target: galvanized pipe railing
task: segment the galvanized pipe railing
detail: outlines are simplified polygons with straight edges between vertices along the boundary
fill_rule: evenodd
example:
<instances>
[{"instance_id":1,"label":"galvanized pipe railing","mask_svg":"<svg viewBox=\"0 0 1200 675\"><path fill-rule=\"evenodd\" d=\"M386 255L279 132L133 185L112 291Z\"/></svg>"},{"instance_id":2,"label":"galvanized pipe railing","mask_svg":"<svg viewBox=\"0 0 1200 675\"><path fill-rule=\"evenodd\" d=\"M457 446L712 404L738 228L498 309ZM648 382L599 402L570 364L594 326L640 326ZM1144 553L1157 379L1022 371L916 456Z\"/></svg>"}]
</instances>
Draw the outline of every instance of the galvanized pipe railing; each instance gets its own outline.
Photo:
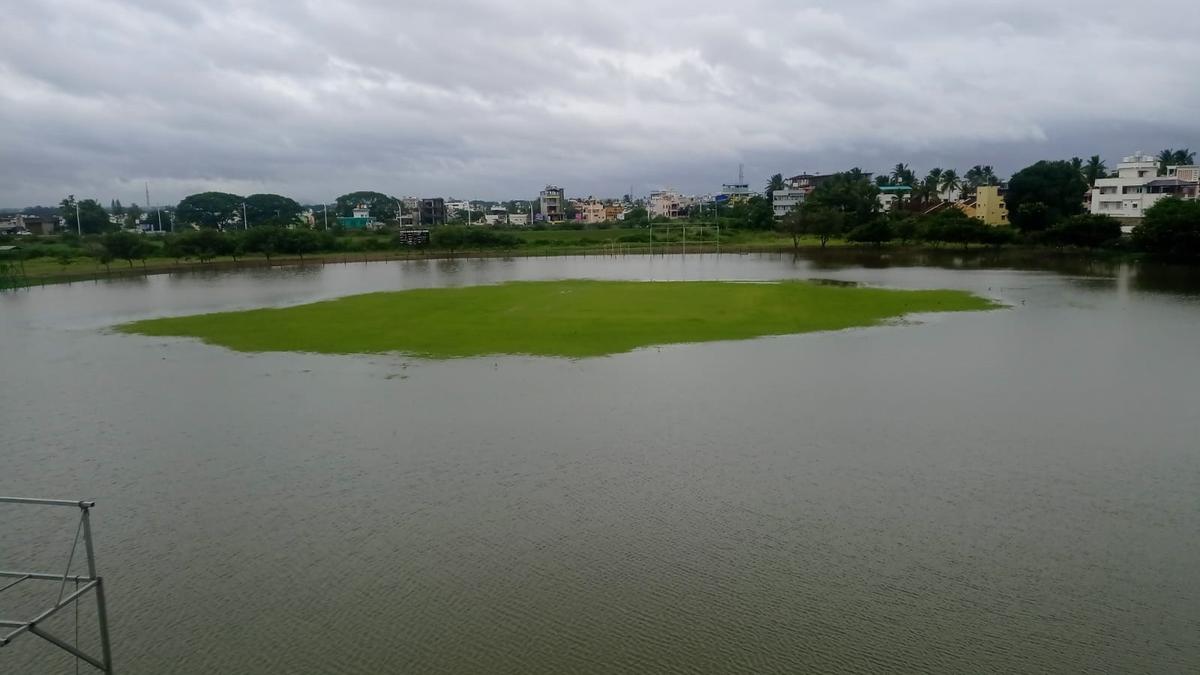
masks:
<instances>
[{"instance_id":1,"label":"galvanized pipe railing","mask_svg":"<svg viewBox=\"0 0 1200 675\"><path fill-rule=\"evenodd\" d=\"M103 580L96 572L94 549L90 521L90 510L96 502L88 500L63 500L9 497L0 497L0 503L48 506L67 506L80 509L80 519L67 561L66 569L60 575L55 573L0 570L0 578L17 578L0 588L0 593L28 580L58 581L60 585L57 602L31 619L22 620L0 619L0 627L14 629L0 637L0 647L4 647L17 637L26 632L39 637L95 667L102 672L111 675L113 671ZM101 654L98 658L48 632L38 625L64 608L79 601L82 596L91 591L95 591ZM87 575L71 575L71 569L81 534L83 539L87 569ZM84 584L64 597L67 581Z\"/></svg>"}]
</instances>

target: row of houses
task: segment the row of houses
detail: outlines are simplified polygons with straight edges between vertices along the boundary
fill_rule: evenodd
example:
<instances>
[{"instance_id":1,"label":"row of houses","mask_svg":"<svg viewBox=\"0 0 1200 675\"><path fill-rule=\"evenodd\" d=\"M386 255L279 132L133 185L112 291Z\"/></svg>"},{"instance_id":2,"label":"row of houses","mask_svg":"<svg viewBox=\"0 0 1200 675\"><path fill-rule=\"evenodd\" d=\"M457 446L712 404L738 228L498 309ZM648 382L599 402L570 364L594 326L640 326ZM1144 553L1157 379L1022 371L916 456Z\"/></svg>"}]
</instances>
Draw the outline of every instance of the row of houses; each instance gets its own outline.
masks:
<instances>
[{"instance_id":1,"label":"row of houses","mask_svg":"<svg viewBox=\"0 0 1200 675\"><path fill-rule=\"evenodd\" d=\"M1085 209L1090 213L1108 215L1120 220L1127 231L1138 223L1146 210L1162 199L1172 197L1195 200L1200 192L1200 165L1165 166L1165 175L1160 175L1161 165L1156 157L1139 152L1121 159L1114 175L1098 179L1083 197ZM971 195L944 194L942 203L932 208L956 208L993 226L1009 225L1009 214L1005 198L1007 185L978 186ZM785 179L785 189L774 191L772 204L775 217L781 218L797 206L820 184L831 178L834 174L803 174ZM906 185L881 186L879 198L881 210L889 211L909 197L913 189Z\"/></svg>"}]
</instances>

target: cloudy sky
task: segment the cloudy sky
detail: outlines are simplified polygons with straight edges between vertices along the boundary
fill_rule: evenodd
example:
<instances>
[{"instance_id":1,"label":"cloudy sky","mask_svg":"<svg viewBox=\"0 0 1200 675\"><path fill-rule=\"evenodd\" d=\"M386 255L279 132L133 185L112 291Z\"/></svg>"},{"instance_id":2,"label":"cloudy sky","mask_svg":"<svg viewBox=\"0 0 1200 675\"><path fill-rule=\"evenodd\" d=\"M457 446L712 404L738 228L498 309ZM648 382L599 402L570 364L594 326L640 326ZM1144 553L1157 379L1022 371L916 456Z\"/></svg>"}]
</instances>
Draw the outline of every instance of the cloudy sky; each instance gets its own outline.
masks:
<instances>
[{"instance_id":1,"label":"cloudy sky","mask_svg":"<svg viewBox=\"0 0 1200 675\"><path fill-rule=\"evenodd\" d=\"M744 162L747 180L757 187L773 172L830 171L855 166L877 171L904 160L918 169L992 163L1003 176L1037 159L1101 153L1111 164L1129 151L1200 146L1200 14L1185 0L1013 0L972 3L943 0L570 0L351 0L23 0L5 10L0 48L0 207L54 203L67 194L142 203L143 181L150 181L153 201L171 203L194 191L277 192L315 203L358 188L395 194L524 199L552 181L571 194L606 196L669 187L695 193L716 191Z\"/></svg>"}]
</instances>

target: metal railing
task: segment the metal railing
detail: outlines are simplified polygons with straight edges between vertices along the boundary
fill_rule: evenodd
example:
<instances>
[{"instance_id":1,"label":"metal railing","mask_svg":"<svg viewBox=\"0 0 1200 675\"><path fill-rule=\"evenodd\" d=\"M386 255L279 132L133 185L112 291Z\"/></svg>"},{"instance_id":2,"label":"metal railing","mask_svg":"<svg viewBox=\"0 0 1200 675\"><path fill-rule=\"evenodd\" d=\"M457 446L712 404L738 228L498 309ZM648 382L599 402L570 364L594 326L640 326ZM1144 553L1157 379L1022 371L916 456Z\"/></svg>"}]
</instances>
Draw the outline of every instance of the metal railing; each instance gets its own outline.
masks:
<instances>
[{"instance_id":1,"label":"metal railing","mask_svg":"<svg viewBox=\"0 0 1200 675\"><path fill-rule=\"evenodd\" d=\"M95 667L103 673L111 675L113 671L103 580L97 575L89 513L96 502L26 498L0 497L0 503L72 507L80 509L80 518L63 573L0 570L0 593L28 581L59 581L59 589L57 599L54 604L31 618L15 620L0 618L0 629L12 628L7 634L0 635L0 649L9 644L12 640L25 633L35 635ZM98 658L47 631L40 624L66 607L79 602L80 598L91 591L95 593L101 654ZM83 542L87 569L87 575L72 575L71 570L81 537ZM68 580L76 584L76 589L69 594L65 594Z\"/></svg>"}]
</instances>

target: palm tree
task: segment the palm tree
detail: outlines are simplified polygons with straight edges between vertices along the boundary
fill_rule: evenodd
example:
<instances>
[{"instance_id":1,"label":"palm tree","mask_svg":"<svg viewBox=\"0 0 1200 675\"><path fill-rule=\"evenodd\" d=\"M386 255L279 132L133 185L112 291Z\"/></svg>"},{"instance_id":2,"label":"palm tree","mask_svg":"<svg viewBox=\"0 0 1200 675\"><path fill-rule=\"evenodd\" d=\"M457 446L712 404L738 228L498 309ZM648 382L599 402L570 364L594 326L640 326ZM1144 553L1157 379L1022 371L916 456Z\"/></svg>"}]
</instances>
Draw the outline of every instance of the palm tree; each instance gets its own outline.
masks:
<instances>
[{"instance_id":1,"label":"palm tree","mask_svg":"<svg viewBox=\"0 0 1200 675\"><path fill-rule=\"evenodd\" d=\"M1173 153L1172 164L1177 165L1190 165L1195 163L1195 153L1186 148L1184 149L1178 150Z\"/></svg>"},{"instance_id":2,"label":"palm tree","mask_svg":"<svg viewBox=\"0 0 1200 675\"><path fill-rule=\"evenodd\" d=\"M773 200L773 193L778 190L782 190L785 188L784 179L780 173L777 173L771 176L765 190L768 201Z\"/></svg>"},{"instance_id":3,"label":"palm tree","mask_svg":"<svg viewBox=\"0 0 1200 675\"><path fill-rule=\"evenodd\" d=\"M1001 182L991 165L985 165L982 167L981 184L989 186L997 185Z\"/></svg>"},{"instance_id":4,"label":"palm tree","mask_svg":"<svg viewBox=\"0 0 1200 675\"><path fill-rule=\"evenodd\" d=\"M927 204L938 197L938 189L943 173L943 169L935 167L929 171L928 175L922 180L916 192L920 193L920 199L923 204Z\"/></svg>"},{"instance_id":5,"label":"palm tree","mask_svg":"<svg viewBox=\"0 0 1200 675\"><path fill-rule=\"evenodd\" d=\"M915 174L905 163L898 163L893 169L891 175L893 184L900 185L907 185L911 186L915 181Z\"/></svg>"},{"instance_id":6,"label":"palm tree","mask_svg":"<svg viewBox=\"0 0 1200 675\"><path fill-rule=\"evenodd\" d=\"M1079 157L1072 157L1070 161L1072 168L1079 172L1081 176L1083 175L1084 161Z\"/></svg>"},{"instance_id":7,"label":"palm tree","mask_svg":"<svg viewBox=\"0 0 1200 675\"><path fill-rule=\"evenodd\" d=\"M1165 149L1159 152L1158 158L1159 166L1158 171L1158 175L1165 175L1167 172L1167 166L1174 164L1174 162L1176 155L1176 151L1169 149Z\"/></svg>"},{"instance_id":8,"label":"palm tree","mask_svg":"<svg viewBox=\"0 0 1200 675\"><path fill-rule=\"evenodd\" d=\"M891 181L888 175L881 174L876 176L875 177L875 182L878 187L883 187L891 185Z\"/></svg>"},{"instance_id":9,"label":"palm tree","mask_svg":"<svg viewBox=\"0 0 1200 675\"><path fill-rule=\"evenodd\" d=\"M940 183L938 186L942 192L948 196L962 187L962 183L955 169L946 169L941 174Z\"/></svg>"},{"instance_id":10,"label":"palm tree","mask_svg":"<svg viewBox=\"0 0 1200 675\"><path fill-rule=\"evenodd\" d=\"M1083 173L1085 178L1090 186L1094 187L1096 180L1105 176L1107 171L1106 165L1099 155L1092 155L1085 165Z\"/></svg>"}]
</instances>

